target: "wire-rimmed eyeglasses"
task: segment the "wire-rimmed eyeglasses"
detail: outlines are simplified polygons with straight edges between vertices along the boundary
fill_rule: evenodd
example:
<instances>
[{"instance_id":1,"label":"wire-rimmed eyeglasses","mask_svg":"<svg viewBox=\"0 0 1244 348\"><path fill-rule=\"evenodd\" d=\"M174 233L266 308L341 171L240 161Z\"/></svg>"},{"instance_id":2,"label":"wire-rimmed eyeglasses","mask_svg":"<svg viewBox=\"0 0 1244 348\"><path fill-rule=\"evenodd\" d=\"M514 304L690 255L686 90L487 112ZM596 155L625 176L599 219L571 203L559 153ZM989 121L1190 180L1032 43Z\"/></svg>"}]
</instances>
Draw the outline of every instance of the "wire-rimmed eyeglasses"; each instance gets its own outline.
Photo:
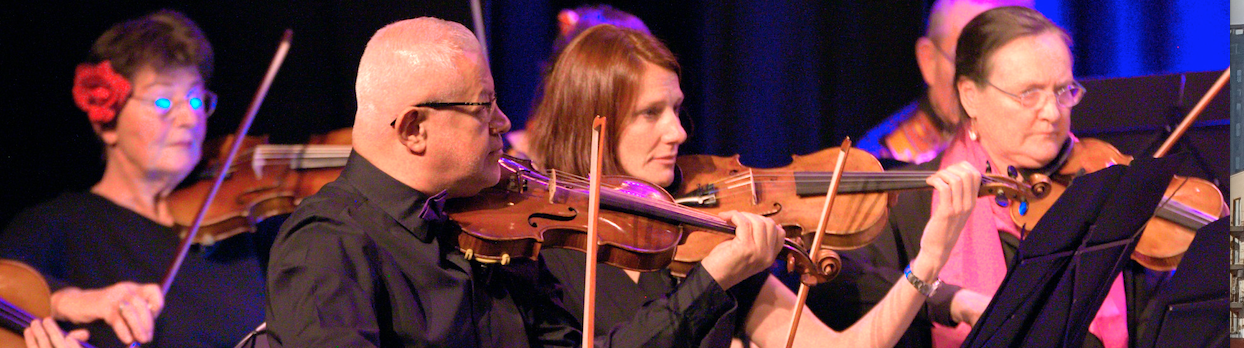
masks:
<instances>
[{"instance_id":1,"label":"wire-rimmed eyeglasses","mask_svg":"<svg viewBox=\"0 0 1244 348\"><path fill-rule=\"evenodd\" d=\"M495 109L497 99L494 97L485 102L427 102L414 105L416 107L440 108L444 108L456 106L484 106L482 111L490 115ZM389 126L396 127L396 119L394 119Z\"/></svg>"},{"instance_id":2,"label":"wire-rimmed eyeglasses","mask_svg":"<svg viewBox=\"0 0 1244 348\"><path fill-rule=\"evenodd\" d=\"M1071 83L1051 92L1055 97L1056 102L1060 105L1069 108L1074 106L1080 102L1086 92L1086 88L1074 80ZM1045 89L1032 88L1018 94L1009 92L1001 88L987 80L983 80L986 84L1011 97L1016 100L1023 106L1027 108L1031 108L1044 103Z\"/></svg>"}]
</instances>

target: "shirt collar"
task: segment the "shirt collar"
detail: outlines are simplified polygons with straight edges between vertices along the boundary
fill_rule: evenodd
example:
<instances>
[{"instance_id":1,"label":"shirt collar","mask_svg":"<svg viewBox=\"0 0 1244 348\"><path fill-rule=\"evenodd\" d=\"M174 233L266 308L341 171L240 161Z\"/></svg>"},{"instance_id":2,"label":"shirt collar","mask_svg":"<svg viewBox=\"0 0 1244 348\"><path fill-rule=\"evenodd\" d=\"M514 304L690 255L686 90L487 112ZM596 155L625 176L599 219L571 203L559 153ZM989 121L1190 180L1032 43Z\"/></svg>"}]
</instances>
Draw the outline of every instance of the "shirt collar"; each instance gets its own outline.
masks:
<instances>
[{"instance_id":1,"label":"shirt collar","mask_svg":"<svg viewBox=\"0 0 1244 348\"><path fill-rule=\"evenodd\" d=\"M352 151L342 172L341 176L379 209L384 212L422 241L430 242L431 238L425 225L429 222L445 222L448 216L442 212L447 191L443 191L430 196L406 185L376 167L365 158Z\"/></svg>"}]
</instances>

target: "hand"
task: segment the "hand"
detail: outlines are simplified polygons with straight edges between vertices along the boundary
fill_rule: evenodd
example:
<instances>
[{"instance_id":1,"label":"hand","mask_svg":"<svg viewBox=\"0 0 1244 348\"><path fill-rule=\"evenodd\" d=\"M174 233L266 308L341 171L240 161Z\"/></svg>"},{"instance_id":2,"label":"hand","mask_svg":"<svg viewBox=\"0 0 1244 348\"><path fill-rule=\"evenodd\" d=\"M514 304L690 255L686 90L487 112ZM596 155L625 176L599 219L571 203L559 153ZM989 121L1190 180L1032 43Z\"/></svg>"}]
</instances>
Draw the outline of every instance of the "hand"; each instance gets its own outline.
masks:
<instances>
[{"instance_id":1,"label":"hand","mask_svg":"<svg viewBox=\"0 0 1244 348\"><path fill-rule=\"evenodd\" d=\"M58 291L52 295L52 311L55 318L77 323L88 323L95 320L103 320L112 327L119 340L127 344L134 342L146 343L152 339L154 331L154 318L157 317L164 303L163 294L157 284L139 284L131 282L121 282L105 288L85 290L74 288L68 288Z\"/></svg>"},{"instance_id":2,"label":"hand","mask_svg":"<svg viewBox=\"0 0 1244 348\"><path fill-rule=\"evenodd\" d=\"M981 175L975 168L965 162L960 162L937 172L925 181L934 187L938 194L938 205L931 214L929 222L926 226L921 241L921 253L929 252L934 259L944 263L971 215L976 203L981 180Z\"/></svg>"},{"instance_id":3,"label":"hand","mask_svg":"<svg viewBox=\"0 0 1244 348\"><path fill-rule=\"evenodd\" d=\"M987 307L991 300L991 297L976 292L968 289L960 289L955 295L951 303L951 313L952 319L958 322L964 323L970 326L974 326Z\"/></svg>"},{"instance_id":4,"label":"hand","mask_svg":"<svg viewBox=\"0 0 1244 348\"><path fill-rule=\"evenodd\" d=\"M23 331L23 335L28 348L81 348L79 341L86 341L89 337L89 333L84 329L75 330L66 335L59 327L53 319L49 318L45 318L41 320L37 319L31 322L28 328Z\"/></svg>"},{"instance_id":5,"label":"hand","mask_svg":"<svg viewBox=\"0 0 1244 348\"><path fill-rule=\"evenodd\" d=\"M723 289L728 289L745 279L770 267L775 262L778 252L782 249L784 234L773 220L755 214L730 211L718 215L724 219L730 220L736 227L735 237L731 240L717 245L701 263L701 264Z\"/></svg>"}]
</instances>

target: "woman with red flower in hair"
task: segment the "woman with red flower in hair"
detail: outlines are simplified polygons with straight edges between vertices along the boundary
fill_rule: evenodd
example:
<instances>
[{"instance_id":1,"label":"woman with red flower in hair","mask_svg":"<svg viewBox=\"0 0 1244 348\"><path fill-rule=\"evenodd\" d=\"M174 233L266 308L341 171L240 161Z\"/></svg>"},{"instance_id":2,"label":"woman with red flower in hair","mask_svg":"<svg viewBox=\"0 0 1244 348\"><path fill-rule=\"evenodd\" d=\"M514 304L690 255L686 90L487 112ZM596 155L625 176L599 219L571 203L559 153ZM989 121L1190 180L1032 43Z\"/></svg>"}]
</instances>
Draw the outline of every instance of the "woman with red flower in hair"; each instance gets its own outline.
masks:
<instances>
[{"instance_id":1,"label":"woman with red flower in hair","mask_svg":"<svg viewBox=\"0 0 1244 348\"><path fill-rule=\"evenodd\" d=\"M47 278L53 292L50 303L53 320L35 320L25 334L29 346L76 346L74 340L63 340L58 325L88 329L90 342L99 347L120 346L136 342L149 346L180 347L203 346L230 347L263 320L262 276L249 235L227 239L210 247L194 247L188 255L177 278L168 290L158 285L176 253L180 242L166 197L199 161L207 120L215 108L216 96L206 88L213 66L213 50L200 29L182 13L163 11L112 26L93 44L88 60L77 67L72 91L74 102L84 111L104 147L105 167L102 178L87 192L68 193L31 208L16 216L0 237L0 257L29 263ZM69 336L78 339L86 338L77 333Z\"/></svg>"}]
</instances>

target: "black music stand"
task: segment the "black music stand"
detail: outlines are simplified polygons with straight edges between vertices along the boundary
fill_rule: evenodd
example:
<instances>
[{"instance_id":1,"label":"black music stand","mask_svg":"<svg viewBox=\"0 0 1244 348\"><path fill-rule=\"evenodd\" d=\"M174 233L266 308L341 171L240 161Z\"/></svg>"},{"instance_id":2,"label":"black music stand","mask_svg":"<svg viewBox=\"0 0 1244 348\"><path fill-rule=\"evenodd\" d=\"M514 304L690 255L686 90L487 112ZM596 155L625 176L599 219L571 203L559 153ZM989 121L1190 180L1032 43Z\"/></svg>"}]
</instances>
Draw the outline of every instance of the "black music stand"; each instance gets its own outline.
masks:
<instances>
[{"instance_id":1,"label":"black music stand","mask_svg":"<svg viewBox=\"0 0 1244 348\"><path fill-rule=\"evenodd\" d=\"M1142 313L1132 342L1134 347L1226 347L1228 343L1228 325L1223 319L1228 311L1229 284L1223 278L1229 272L1228 229L1228 218L1222 218L1199 229L1180 263L1178 270L1158 291L1151 303Z\"/></svg>"},{"instance_id":2,"label":"black music stand","mask_svg":"<svg viewBox=\"0 0 1244 348\"><path fill-rule=\"evenodd\" d=\"M1148 157L1152 157L1166 140L1184 120L1190 110L1185 105L1187 89L1187 73L1180 73L1178 81L1178 96L1174 102L1169 108L1166 117L1166 123L1162 130L1150 139L1147 146L1137 155ZM1175 141L1174 145L1171 149L1171 153L1184 151L1189 152L1198 167L1216 185L1221 186L1208 162L1196 147L1191 144L1186 134ZM1199 100L1199 95L1193 100ZM1217 93L1224 93L1222 90Z\"/></svg>"},{"instance_id":3,"label":"black music stand","mask_svg":"<svg viewBox=\"0 0 1244 348\"><path fill-rule=\"evenodd\" d=\"M1123 153L1137 157L1150 157L1186 115L1188 109L1198 101L1220 75L1222 70L1189 72L1130 77L1081 80L1088 91L1084 98L1072 111L1073 131L1077 136L1097 138L1110 142ZM1229 164L1226 148L1214 148L1215 140L1228 135L1230 100L1228 93L1220 90L1188 132L1175 143L1170 153L1189 151L1193 157L1177 174L1206 178L1225 191L1228 172L1217 168L1227 168Z\"/></svg>"},{"instance_id":4,"label":"black music stand","mask_svg":"<svg viewBox=\"0 0 1244 348\"><path fill-rule=\"evenodd\" d=\"M1134 247L1140 230L1152 215L1176 169L1186 158L1186 154L1162 159L1137 159L1131 167L1115 166L1077 178L1022 243L1016 256L1017 261L965 342L963 347L1049 347L1082 345L1090 323Z\"/></svg>"}]
</instances>

